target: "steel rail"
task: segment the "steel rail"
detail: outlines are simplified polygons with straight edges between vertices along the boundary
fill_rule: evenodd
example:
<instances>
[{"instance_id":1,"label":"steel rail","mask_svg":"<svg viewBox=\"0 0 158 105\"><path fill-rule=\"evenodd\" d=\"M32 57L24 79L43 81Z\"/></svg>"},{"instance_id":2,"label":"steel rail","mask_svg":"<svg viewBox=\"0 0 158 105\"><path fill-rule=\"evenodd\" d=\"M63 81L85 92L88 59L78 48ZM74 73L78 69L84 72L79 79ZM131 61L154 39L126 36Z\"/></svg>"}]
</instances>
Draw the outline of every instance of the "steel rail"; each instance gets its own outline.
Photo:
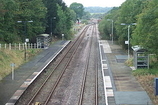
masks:
<instances>
[{"instance_id":1,"label":"steel rail","mask_svg":"<svg viewBox=\"0 0 158 105\"><path fill-rule=\"evenodd\" d=\"M89 52L87 57L85 70L84 73L84 77L82 81L82 86L79 100L78 105L82 105L83 101L85 86L86 82L87 72L89 67L90 59L91 47L93 46L89 47ZM96 63L95 78L95 85L96 83L95 88L95 105L98 105L98 64ZM95 35L96 31L96 27L94 26L93 25L92 34L93 35ZM92 39L94 38L91 38L90 43L91 46L92 44Z\"/></svg>"},{"instance_id":2,"label":"steel rail","mask_svg":"<svg viewBox=\"0 0 158 105\"><path fill-rule=\"evenodd\" d=\"M45 105L47 105L56 88L62 77L64 73L72 59L74 54L76 53L77 49L82 41L84 37L85 33L85 31L89 28L85 28L87 29L85 30L81 33L81 39L79 40L80 39L76 40L79 42L77 46L76 47L76 48L73 53L72 55L71 53L71 56L68 62L67 63L67 64L64 69L63 71L56 82L53 88L52 89L52 90L47 98L47 99L44 104Z\"/></svg>"},{"instance_id":3,"label":"steel rail","mask_svg":"<svg viewBox=\"0 0 158 105\"><path fill-rule=\"evenodd\" d=\"M79 99L78 105L82 105L84 92L86 80L87 74L87 72L89 64L90 57L91 47L89 47L89 52L87 56L85 68L84 73L84 77L82 81L81 91ZM90 44L91 46L92 43L92 39L91 37Z\"/></svg>"},{"instance_id":4,"label":"steel rail","mask_svg":"<svg viewBox=\"0 0 158 105\"><path fill-rule=\"evenodd\" d=\"M98 105L98 57L96 58L97 60L95 72L96 72L95 75L96 73L95 78L96 78L95 81L96 85L95 86L95 93L96 91L95 98L95 105ZM95 25L95 30L93 34L96 35L97 35L96 31L96 27Z\"/></svg>"},{"instance_id":5,"label":"steel rail","mask_svg":"<svg viewBox=\"0 0 158 105\"><path fill-rule=\"evenodd\" d=\"M67 51L64 55L65 56L62 56L61 60L60 60L52 71L53 72L49 74L51 75L49 75L41 86L36 92L32 98L28 103L27 105L31 105L33 101L43 87L49 79L54 72L56 68L57 70L57 68L65 57L69 52L72 48L72 47L76 46L75 45L78 41L76 40L79 40L84 33L88 28L88 27L89 26L85 27L85 29L84 29L79 37L77 37L77 38L74 42L73 41L71 45L69 45L69 47ZM61 76L64 74L61 74L57 80L59 81ZM66 66L69 64L67 62ZM53 90L55 86L56 87L55 85L53 88ZM65 71L61 72L64 73L64 72ZM54 83L57 84L57 83L58 82ZM72 55L73 57L73 54ZM66 68L67 67L65 67L65 68Z\"/></svg>"}]
</instances>

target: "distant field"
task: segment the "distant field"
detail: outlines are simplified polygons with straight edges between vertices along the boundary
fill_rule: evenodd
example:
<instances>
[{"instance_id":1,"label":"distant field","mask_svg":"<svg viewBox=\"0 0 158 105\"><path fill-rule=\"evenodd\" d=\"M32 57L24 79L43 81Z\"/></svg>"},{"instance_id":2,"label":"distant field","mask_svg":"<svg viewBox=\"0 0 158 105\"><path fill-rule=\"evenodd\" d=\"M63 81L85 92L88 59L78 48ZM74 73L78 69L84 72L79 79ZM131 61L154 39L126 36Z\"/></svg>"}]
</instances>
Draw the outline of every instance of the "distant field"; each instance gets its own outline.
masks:
<instances>
[{"instance_id":1,"label":"distant field","mask_svg":"<svg viewBox=\"0 0 158 105\"><path fill-rule=\"evenodd\" d=\"M85 7L85 11L88 11L90 13L106 13L112 9L114 7Z\"/></svg>"}]
</instances>

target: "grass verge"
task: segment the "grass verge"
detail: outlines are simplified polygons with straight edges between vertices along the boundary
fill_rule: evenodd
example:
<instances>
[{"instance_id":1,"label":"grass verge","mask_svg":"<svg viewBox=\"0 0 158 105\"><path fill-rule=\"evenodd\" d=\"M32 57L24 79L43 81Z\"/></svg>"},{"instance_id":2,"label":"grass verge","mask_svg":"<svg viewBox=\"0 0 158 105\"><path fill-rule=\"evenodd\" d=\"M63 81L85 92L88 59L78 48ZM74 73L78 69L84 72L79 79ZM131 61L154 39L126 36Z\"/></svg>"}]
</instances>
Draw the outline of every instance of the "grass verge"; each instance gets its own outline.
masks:
<instances>
[{"instance_id":1,"label":"grass verge","mask_svg":"<svg viewBox=\"0 0 158 105\"><path fill-rule=\"evenodd\" d=\"M158 70L156 69L137 69L139 70L135 70L134 69L133 74L145 90L148 94L154 105L158 105L158 96L155 96L154 89L154 78L157 78L158 76Z\"/></svg>"},{"instance_id":2,"label":"grass verge","mask_svg":"<svg viewBox=\"0 0 158 105\"><path fill-rule=\"evenodd\" d=\"M11 73L11 63L14 63L15 65L15 69L19 67L21 65L30 60L30 59L41 51L40 49L28 49L27 52L27 61L24 60L24 51L22 50L12 50L6 49L2 50L1 48L0 53L0 80L1 80L7 75Z\"/></svg>"}]
</instances>

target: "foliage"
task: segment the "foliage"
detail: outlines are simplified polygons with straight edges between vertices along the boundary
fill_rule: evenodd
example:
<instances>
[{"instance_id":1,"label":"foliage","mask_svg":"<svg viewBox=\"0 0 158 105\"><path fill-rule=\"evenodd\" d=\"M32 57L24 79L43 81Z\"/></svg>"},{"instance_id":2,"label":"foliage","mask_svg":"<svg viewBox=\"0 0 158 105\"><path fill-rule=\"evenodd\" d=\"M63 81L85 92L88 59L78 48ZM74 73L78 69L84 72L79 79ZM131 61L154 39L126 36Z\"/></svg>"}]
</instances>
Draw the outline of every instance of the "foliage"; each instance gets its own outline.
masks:
<instances>
[{"instance_id":1,"label":"foliage","mask_svg":"<svg viewBox=\"0 0 158 105\"><path fill-rule=\"evenodd\" d=\"M28 38L33 39L31 38L36 37L36 35L44 32L45 28L44 26L43 28L43 21L40 20L44 19L46 14L47 10L42 1L43 0L37 0L23 1L19 0L18 3L19 7L18 8L16 19L16 21L22 21L22 23L16 23L17 29L17 30L21 31L19 32L22 37L25 37L21 39L23 39L27 37ZM31 21L31 20L34 22L30 23L27 21ZM25 27L26 24L26 32L24 28ZM24 36L25 35L27 36Z\"/></svg>"},{"instance_id":2,"label":"foliage","mask_svg":"<svg viewBox=\"0 0 158 105\"><path fill-rule=\"evenodd\" d=\"M99 25L99 30L103 39L110 40L111 38L110 34L112 33L112 19L113 21L114 26L113 29L114 27L113 31L114 35L113 34L114 39L117 39L116 28L116 21L118 17L118 9L120 9L115 7L111 10L110 14L106 14L104 18L103 17Z\"/></svg>"},{"instance_id":3,"label":"foliage","mask_svg":"<svg viewBox=\"0 0 158 105\"><path fill-rule=\"evenodd\" d=\"M158 74L158 70L156 69L138 69L133 71L133 75L137 76L144 75L152 74L153 75L157 75Z\"/></svg>"},{"instance_id":4,"label":"foliage","mask_svg":"<svg viewBox=\"0 0 158 105\"><path fill-rule=\"evenodd\" d=\"M56 36L60 38L61 38L61 35L64 34L66 39L70 39L72 37L68 37L72 34L70 34L70 30L72 26L72 22L76 20L76 15L74 11L69 9L62 0L43 0L44 3L47 8L48 11L46 15L46 30L45 32L49 34L53 33Z\"/></svg>"},{"instance_id":5,"label":"foliage","mask_svg":"<svg viewBox=\"0 0 158 105\"><path fill-rule=\"evenodd\" d=\"M157 0L153 0L149 2L147 7L139 16L137 24L138 22L138 24L135 30L134 29L132 44L135 45L140 45L144 48L148 50L148 53L155 54L156 54L156 58L158 58L158 45L157 47L158 43L158 38L157 33L158 35L158 28L157 30L158 24L158 2Z\"/></svg>"},{"instance_id":6,"label":"foliage","mask_svg":"<svg viewBox=\"0 0 158 105\"><path fill-rule=\"evenodd\" d=\"M46 9L44 6L42 1L40 0L32 0L25 2L27 1L15 0L0 0L1 1L0 5L2 5L2 7L0 9L0 15L1 13L0 22L0 41L2 42L13 43L11 42L24 41L21 39L25 39L23 38L27 36L24 36L24 22L32 20L33 21L34 21L31 25L29 24L28 23L26 28L27 30L25 33L27 33L28 36L27 37L32 38L33 37L37 34L40 33L42 33L45 29L42 25L41 19L45 17ZM18 24L17 21L23 21L22 24Z\"/></svg>"},{"instance_id":7,"label":"foliage","mask_svg":"<svg viewBox=\"0 0 158 105\"><path fill-rule=\"evenodd\" d=\"M11 40L11 41L15 41L13 40L17 37L15 36L14 35L15 30L14 28L15 24L14 19L16 14L15 12L17 9L17 4L14 2L16 1L10 0L5 1L7 0L0 0L1 1L0 4L2 7L0 7L0 15L1 13L0 20L0 41L5 41L7 42Z\"/></svg>"},{"instance_id":8,"label":"foliage","mask_svg":"<svg viewBox=\"0 0 158 105\"><path fill-rule=\"evenodd\" d=\"M114 22L114 39L118 41L121 46L126 49L127 49L128 46L124 43L127 39L128 41L128 25L132 23L137 23L136 26L131 25L129 29L130 41L130 48L135 45L139 45L146 49L147 49L148 53L151 54L155 54L156 63L154 64L158 64L158 41L158 28L157 30L158 24L158 1L156 0L126 0L121 6L117 8L113 8L110 12L108 12L102 20L99 25L99 29L102 36L102 38L110 39L109 35L111 32L111 25L108 21L107 23L107 19L112 19ZM126 25L122 26L121 27L121 23L125 23Z\"/></svg>"},{"instance_id":9,"label":"foliage","mask_svg":"<svg viewBox=\"0 0 158 105\"><path fill-rule=\"evenodd\" d=\"M61 33L66 33L64 34L68 35L70 34L70 30L72 26L72 22L75 21L76 21L76 15L74 11L69 9L62 0L15 0L0 0L0 42L8 43L19 42L24 42L24 40L26 37L30 39L30 41L34 41L36 40L32 40L38 35L42 33L55 34L60 37ZM55 30L57 30L64 26L65 27L64 30L62 32L60 31L55 33ZM62 11L62 13L59 13L59 11ZM34 22L29 22L27 21L32 21ZM64 19L61 18L64 17ZM20 21L22 22L17 22ZM57 24L59 23L60 25Z\"/></svg>"},{"instance_id":10,"label":"foliage","mask_svg":"<svg viewBox=\"0 0 158 105\"><path fill-rule=\"evenodd\" d=\"M105 23L99 23L101 24L108 24L103 27L106 27L103 29L107 28L107 25L110 27L110 26L111 25L106 23L107 19L112 19L114 22L114 39L117 40L118 40L119 44L120 44L124 47L123 48L127 49L127 45L125 45L124 41L128 40L128 32L127 28L128 30L128 25L124 26L121 26L121 23L125 23L128 24L133 23L137 23L138 17L139 19L139 14L141 14L146 7L147 3L145 2L149 0L126 0L120 7L116 7L111 10L106 16L105 14L105 18L103 18ZM131 25L129 34L130 36L130 41L131 39L131 35L134 30L135 30L136 26L132 26ZM105 33L103 34L107 36L107 33L111 33L108 31L110 31L108 27L107 31L103 32ZM130 46L132 46L131 44L130 42Z\"/></svg>"},{"instance_id":11,"label":"foliage","mask_svg":"<svg viewBox=\"0 0 158 105\"><path fill-rule=\"evenodd\" d=\"M119 17L117 21L118 25L116 26L117 34L119 35L118 40L121 45L125 48L127 48L127 45L124 44L125 41L128 40L128 32L127 28L128 30L128 25L124 26L120 26L121 23L131 24L132 23L137 23L137 18L138 18L137 16L142 12L142 8L143 9L145 4L144 3L145 0L128 0L122 4L119 10ZM136 26L131 25L129 33L130 37L130 41L131 39L131 35ZM131 48L131 43L130 46Z\"/></svg>"},{"instance_id":12,"label":"foliage","mask_svg":"<svg viewBox=\"0 0 158 105\"><path fill-rule=\"evenodd\" d=\"M60 17L61 17L63 18L59 18L59 20L55 30L55 34L56 33L61 36L59 36L60 38L63 33L65 35L63 36L67 39L70 39L70 36L67 35L69 35L72 24L72 21L69 20L73 20L71 18L70 10L68 9L64 11L63 11L61 6L57 5L58 9L57 11L57 15ZM68 11L70 12L67 12Z\"/></svg>"},{"instance_id":13,"label":"foliage","mask_svg":"<svg viewBox=\"0 0 158 105\"><path fill-rule=\"evenodd\" d=\"M109 25L107 21L105 20L107 19L104 19L100 21L99 27L99 31L102 39L106 39L106 40L110 39L110 34L111 32L109 30L109 26L107 25Z\"/></svg>"},{"instance_id":14,"label":"foliage","mask_svg":"<svg viewBox=\"0 0 158 105\"><path fill-rule=\"evenodd\" d=\"M81 3L77 3L75 2L70 5L70 9L74 10L74 11L76 14L77 18L80 18L81 19L83 15L84 11L84 7L83 6Z\"/></svg>"},{"instance_id":15,"label":"foliage","mask_svg":"<svg viewBox=\"0 0 158 105\"><path fill-rule=\"evenodd\" d=\"M139 82L143 88L148 94L150 98L152 101L152 103L147 103L148 105L152 105L153 102L153 105L157 105L158 103L158 97L156 96L155 95L154 79L155 77L156 79L158 75L148 74L146 75L137 75L136 78Z\"/></svg>"},{"instance_id":16,"label":"foliage","mask_svg":"<svg viewBox=\"0 0 158 105\"><path fill-rule=\"evenodd\" d=\"M100 19L101 19L106 15L103 13L91 13L91 18Z\"/></svg>"},{"instance_id":17,"label":"foliage","mask_svg":"<svg viewBox=\"0 0 158 105\"><path fill-rule=\"evenodd\" d=\"M86 12L84 11L82 18L83 19L89 20L91 16L92 15L88 12Z\"/></svg>"}]
</instances>

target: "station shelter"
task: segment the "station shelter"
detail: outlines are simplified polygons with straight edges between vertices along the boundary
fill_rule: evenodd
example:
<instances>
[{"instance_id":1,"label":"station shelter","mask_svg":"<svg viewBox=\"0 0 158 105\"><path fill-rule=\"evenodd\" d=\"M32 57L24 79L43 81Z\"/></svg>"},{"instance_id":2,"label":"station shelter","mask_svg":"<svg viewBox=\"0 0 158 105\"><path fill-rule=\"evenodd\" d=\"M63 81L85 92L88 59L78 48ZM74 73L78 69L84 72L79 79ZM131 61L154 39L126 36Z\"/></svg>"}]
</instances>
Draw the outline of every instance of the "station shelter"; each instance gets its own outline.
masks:
<instances>
[{"instance_id":1,"label":"station shelter","mask_svg":"<svg viewBox=\"0 0 158 105\"><path fill-rule=\"evenodd\" d=\"M142 68L149 68L149 56L146 52L148 51L145 49L144 49L141 47L137 45L138 46L134 46L132 47L133 51L133 54L134 58L133 62L135 69Z\"/></svg>"},{"instance_id":2,"label":"station shelter","mask_svg":"<svg viewBox=\"0 0 158 105\"><path fill-rule=\"evenodd\" d=\"M50 39L49 34L41 34L39 35L38 35L36 39L37 43L37 47L40 48L48 48L48 47L50 43Z\"/></svg>"}]
</instances>

